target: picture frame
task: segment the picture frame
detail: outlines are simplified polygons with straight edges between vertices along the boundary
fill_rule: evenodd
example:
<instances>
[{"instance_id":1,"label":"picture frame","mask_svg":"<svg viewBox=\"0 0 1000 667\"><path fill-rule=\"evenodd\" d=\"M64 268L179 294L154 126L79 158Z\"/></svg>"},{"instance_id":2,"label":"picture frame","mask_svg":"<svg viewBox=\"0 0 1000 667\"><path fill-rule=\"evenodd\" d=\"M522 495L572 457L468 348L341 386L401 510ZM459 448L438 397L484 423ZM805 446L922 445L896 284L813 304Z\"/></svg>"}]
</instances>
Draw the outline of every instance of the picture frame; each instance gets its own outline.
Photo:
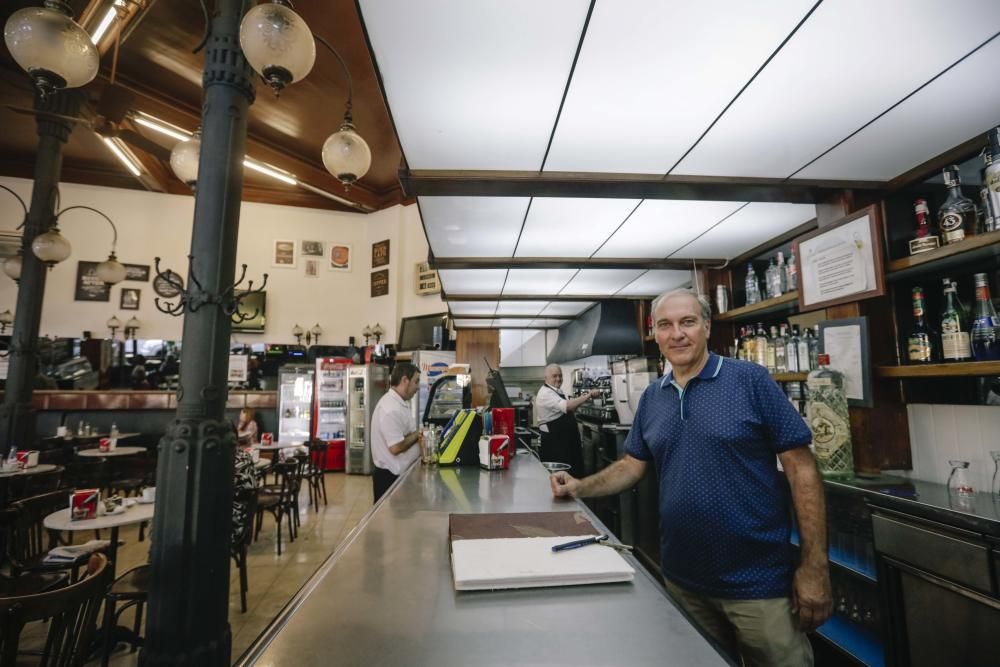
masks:
<instances>
[{"instance_id":1,"label":"picture frame","mask_svg":"<svg viewBox=\"0 0 1000 667\"><path fill-rule=\"evenodd\" d=\"M304 273L307 278L317 278L319 272L320 260L312 258L306 258L304 261Z\"/></svg>"},{"instance_id":2,"label":"picture frame","mask_svg":"<svg viewBox=\"0 0 1000 667\"><path fill-rule=\"evenodd\" d=\"M105 302L109 302L111 286L104 282L97 274L97 267L100 262L78 261L74 295L74 301Z\"/></svg>"},{"instance_id":3,"label":"picture frame","mask_svg":"<svg viewBox=\"0 0 1000 667\"><path fill-rule=\"evenodd\" d=\"M371 266L373 269L378 267L390 265L390 240L386 239L372 244L372 249Z\"/></svg>"},{"instance_id":4,"label":"picture frame","mask_svg":"<svg viewBox=\"0 0 1000 667\"><path fill-rule=\"evenodd\" d=\"M144 282L149 282L151 265L142 265L125 263L126 273L125 281Z\"/></svg>"},{"instance_id":5,"label":"picture frame","mask_svg":"<svg viewBox=\"0 0 1000 667\"><path fill-rule=\"evenodd\" d=\"M798 301L800 313L850 302L882 296L886 294L881 213L878 206L872 205L851 214L833 223L798 237L793 243L799 274Z\"/></svg>"},{"instance_id":6,"label":"picture frame","mask_svg":"<svg viewBox=\"0 0 1000 667\"><path fill-rule=\"evenodd\" d=\"M381 296L385 296L389 294L389 269L383 269L371 273L370 295L372 298Z\"/></svg>"},{"instance_id":7,"label":"picture frame","mask_svg":"<svg viewBox=\"0 0 1000 667\"><path fill-rule=\"evenodd\" d=\"M830 356L830 368L841 372L844 376L845 383L844 387L849 406L870 408L874 406L870 342L867 316L830 320L819 323L819 351Z\"/></svg>"},{"instance_id":8,"label":"picture frame","mask_svg":"<svg viewBox=\"0 0 1000 667\"><path fill-rule=\"evenodd\" d=\"M325 254L325 244L323 241L307 240L301 240L301 255L304 257L317 257L322 258Z\"/></svg>"},{"instance_id":9,"label":"picture frame","mask_svg":"<svg viewBox=\"0 0 1000 667\"><path fill-rule=\"evenodd\" d=\"M271 267L295 269L297 265L296 241L292 240L280 239L273 241L271 263Z\"/></svg>"},{"instance_id":10,"label":"picture frame","mask_svg":"<svg viewBox=\"0 0 1000 667\"><path fill-rule=\"evenodd\" d=\"M139 310L140 306L141 290L136 288L122 288L120 294L120 310Z\"/></svg>"},{"instance_id":11,"label":"picture frame","mask_svg":"<svg viewBox=\"0 0 1000 667\"><path fill-rule=\"evenodd\" d=\"M165 298L174 298L180 294L184 284L183 278L177 272L167 269L153 279L152 286L155 293L159 296ZM176 287L180 284L180 288Z\"/></svg>"},{"instance_id":12,"label":"picture frame","mask_svg":"<svg viewBox=\"0 0 1000 667\"><path fill-rule=\"evenodd\" d=\"M329 246L329 251L327 254L328 269L332 271L341 271L350 272L353 260L352 247L347 244L336 242L331 242Z\"/></svg>"}]
</instances>

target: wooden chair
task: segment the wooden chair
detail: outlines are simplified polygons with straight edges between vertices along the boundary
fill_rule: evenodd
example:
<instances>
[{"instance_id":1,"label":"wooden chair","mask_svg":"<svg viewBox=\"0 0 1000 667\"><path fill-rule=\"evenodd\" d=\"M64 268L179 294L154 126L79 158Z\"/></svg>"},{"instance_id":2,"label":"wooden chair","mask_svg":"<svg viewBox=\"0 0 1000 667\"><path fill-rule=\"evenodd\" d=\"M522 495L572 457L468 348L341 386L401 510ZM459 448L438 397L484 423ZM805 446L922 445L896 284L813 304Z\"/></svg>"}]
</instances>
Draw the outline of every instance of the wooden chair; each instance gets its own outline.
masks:
<instances>
[{"instance_id":1,"label":"wooden chair","mask_svg":"<svg viewBox=\"0 0 1000 667\"><path fill-rule=\"evenodd\" d=\"M325 485L325 474L329 449L329 445L326 441L314 440L309 443L309 464L307 469L306 478L310 492L310 506L318 506L320 494L322 494L323 503L327 506L327 493Z\"/></svg>"},{"instance_id":2,"label":"wooden chair","mask_svg":"<svg viewBox=\"0 0 1000 667\"><path fill-rule=\"evenodd\" d=\"M301 462L294 460L275 464L274 469L279 483L271 485L265 485L257 490L257 506L255 536L259 535L263 520L264 511L270 512L275 519L277 526L276 534L278 553L279 557L282 551L281 524L285 519L288 523L289 541L294 541L295 535L295 515L297 511L297 496L301 486Z\"/></svg>"},{"instance_id":3,"label":"wooden chair","mask_svg":"<svg viewBox=\"0 0 1000 667\"><path fill-rule=\"evenodd\" d=\"M71 561L63 563L45 563L44 559L50 549L58 545L58 534L45 528L43 524L45 517L54 512L66 508L71 490L62 489L55 491L23 499L11 505L16 514L9 536L7 551L12 573L16 576L25 573L53 572L63 570L69 571L71 583L77 580L79 569L88 563L90 554L84 554Z\"/></svg>"},{"instance_id":4,"label":"wooden chair","mask_svg":"<svg viewBox=\"0 0 1000 667\"><path fill-rule=\"evenodd\" d=\"M0 667L14 667L17 662L21 632L28 623L48 619L48 630L41 656L41 664L47 667L81 667L86 663L96 629L97 615L112 575L112 571L104 554L92 554L83 579L68 586L40 594L11 597L0 597Z\"/></svg>"},{"instance_id":5,"label":"wooden chair","mask_svg":"<svg viewBox=\"0 0 1000 667\"><path fill-rule=\"evenodd\" d=\"M69 572L48 572L25 574L9 562L8 549L12 535L16 528L20 512L19 508L11 507L0 508L0 554L2 554L4 573L0 574L0 597L9 597L22 595L35 594L63 586L69 581Z\"/></svg>"},{"instance_id":6,"label":"wooden chair","mask_svg":"<svg viewBox=\"0 0 1000 667\"><path fill-rule=\"evenodd\" d=\"M131 607L136 607L132 631L134 640L131 650L134 654L140 644L143 612L149 596L149 588L150 564L144 564L129 570L115 580L111 585L105 596L105 606L103 626L103 638L102 667L107 667L115 644L114 638L117 625L117 620L124 611ZM117 603L123 603L120 608Z\"/></svg>"},{"instance_id":7,"label":"wooden chair","mask_svg":"<svg viewBox=\"0 0 1000 667\"><path fill-rule=\"evenodd\" d=\"M234 521L231 545L231 555L239 571L240 577L240 588L241 612L245 613L247 609L248 578L247 563L248 550L254 536L254 523L257 513L258 489L249 489L238 492L234 498L234 502L242 505L242 516L243 520L238 526L234 507Z\"/></svg>"}]
</instances>

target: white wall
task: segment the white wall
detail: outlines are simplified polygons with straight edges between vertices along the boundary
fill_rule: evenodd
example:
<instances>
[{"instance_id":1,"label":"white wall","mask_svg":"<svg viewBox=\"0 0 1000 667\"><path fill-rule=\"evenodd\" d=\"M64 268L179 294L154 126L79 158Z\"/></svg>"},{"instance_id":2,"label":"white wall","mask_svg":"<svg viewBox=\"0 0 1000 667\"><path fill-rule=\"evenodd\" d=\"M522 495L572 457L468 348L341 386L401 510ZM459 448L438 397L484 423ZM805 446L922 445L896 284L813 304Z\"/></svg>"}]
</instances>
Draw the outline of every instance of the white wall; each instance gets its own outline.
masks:
<instances>
[{"instance_id":1,"label":"white wall","mask_svg":"<svg viewBox=\"0 0 1000 667\"><path fill-rule=\"evenodd\" d=\"M264 334L235 334L233 339L244 342L295 342L290 330L296 323L307 329L318 322L324 331L323 344L346 344L350 335L363 342L361 332L365 325L379 322L386 331L383 342L394 343L400 317L447 310L438 296L417 296L413 290L415 264L426 259L427 249L416 206L398 206L368 215L243 202L241 213L237 263L248 263L247 276L258 283L262 273L267 272L267 325ZM151 282L125 282L112 287L109 303L73 301L77 261L104 261L111 246L111 228L97 215L84 211L67 212L59 227L73 246L71 258L53 268L48 276L41 325L42 335L77 337L86 329L98 336L108 335L105 323L114 313L123 322L134 314L142 322L139 338L180 339L183 319L166 316L155 309ZM61 206L86 205L99 209L114 220L119 232L118 257L124 263L153 265L155 256L162 256L162 266L172 268L187 279L186 256L189 252L194 201L192 197L72 184L61 185ZM297 255L296 269L271 267L272 243L277 238L297 241L314 240L352 245L352 271L330 271L323 260L318 277L306 278L304 257ZM390 292L387 296L370 299L371 243L390 238ZM0 191L0 229L13 230L22 220L22 213L15 199ZM141 289L140 311L122 311L118 307L122 287ZM16 285L0 273L0 310L16 307ZM1 182L30 202L31 180L0 178Z\"/></svg>"},{"instance_id":2,"label":"white wall","mask_svg":"<svg viewBox=\"0 0 1000 667\"><path fill-rule=\"evenodd\" d=\"M907 408L910 434L912 458L912 470L905 474L915 479L945 484L951 469L948 463L950 459L966 460L971 462L968 474L970 482L977 491L989 491L994 469L990 451L1000 450L1000 406L980 406L909 404Z\"/></svg>"}]
</instances>

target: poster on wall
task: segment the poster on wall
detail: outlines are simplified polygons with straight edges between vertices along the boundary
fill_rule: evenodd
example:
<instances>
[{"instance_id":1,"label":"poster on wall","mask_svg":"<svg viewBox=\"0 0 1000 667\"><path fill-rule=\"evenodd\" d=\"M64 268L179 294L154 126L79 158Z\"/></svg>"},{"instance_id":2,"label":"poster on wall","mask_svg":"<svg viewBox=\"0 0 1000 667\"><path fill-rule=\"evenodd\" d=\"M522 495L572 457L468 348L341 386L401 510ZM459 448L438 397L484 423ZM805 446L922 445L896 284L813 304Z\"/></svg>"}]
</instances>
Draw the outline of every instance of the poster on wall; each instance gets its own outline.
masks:
<instances>
[{"instance_id":1,"label":"poster on wall","mask_svg":"<svg viewBox=\"0 0 1000 667\"><path fill-rule=\"evenodd\" d=\"M97 275L98 262L79 261L76 279L74 300L79 301L110 302L110 286Z\"/></svg>"},{"instance_id":2,"label":"poster on wall","mask_svg":"<svg viewBox=\"0 0 1000 667\"><path fill-rule=\"evenodd\" d=\"M122 288L120 296L120 309L125 310L139 310L141 292L139 289L129 288Z\"/></svg>"},{"instance_id":3,"label":"poster on wall","mask_svg":"<svg viewBox=\"0 0 1000 667\"><path fill-rule=\"evenodd\" d=\"M305 276L311 278L317 278L319 270L320 260L308 258L304 260Z\"/></svg>"},{"instance_id":4,"label":"poster on wall","mask_svg":"<svg viewBox=\"0 0 1000 667\"><path fill-rule=\"evenodd\" d=\"M150 273L150 265L142 265L125 263L124 265L126 269L125 281L147 282L149 281Z\"/></svg>"},{"instance_id":5,"label":"poster on wall","mask_svg":"<svg viewBox=\"0 0 1000 667\"><path fill-rule=\"evenodd\" d=\"M177 273L168 269L157 275L152 284L154 292L161 297L166 298L172 298L180 295L184 285L183 278Z\"/></svg>"},{"instance_id":6,"label":"poster on wall","mask_svg":"<svg viewBox=\"0 0 1000 667\"><path fill-rule=\"evenodd\" d=\"M306 240L301 241L301 253L303 257L323 257L325 253L324 248L324 242L320 241Z\"/></svg>"},{"instance_id":7,"label":"poster on wall","mask_svg":"<svg viewBox=\"0 0 1000 667\"><path fill-rule=\"evenodd\" d=\"M329 261L329 269L335 271L351 271L351 246L344 244L334 242L330 244Z\"/></svg>"},{"instance_id":8,"label":"poster on wall","mask_svg":"<svg viewBox=\"0 0 1000 667\"><path fill-rule=\"evenodd\" d=\"M244 383L248 381L248 366L249 356L245 355L229 355L229 362L228 383Z\"/></svg>"},{"instance_id":9,"label":"poster on wall","mask_svg":"<svg viewBox=\"0 0 1000 667\"><path fill-rule=\"evenodd\" d=\"M371 264L372 268L389 265L390 261L390 242L388 239L372 244L372 260Z\"/></svg>"},{"instance_id":10,"label":"poster on wall","mask_svg":"<svg viewBox=\"0 0 1000 667\"><path fill-rule=\"evenodd\" d=\"M296 268L296 245L295 241L289 240L274 240L273 245L272 266L282 268Z\"/></svg>"},{"instance_id":11,"label":"poster on wall","mask_svg":"<svg viewBox=\"0 0 1000 667\"><path fill-rule=\"evenodd\" d=\"M382 270L371 273L371 291L370 296L373 297L384 296L389 294L389 269L384 269Z\"/></svg>"}]
</instances>

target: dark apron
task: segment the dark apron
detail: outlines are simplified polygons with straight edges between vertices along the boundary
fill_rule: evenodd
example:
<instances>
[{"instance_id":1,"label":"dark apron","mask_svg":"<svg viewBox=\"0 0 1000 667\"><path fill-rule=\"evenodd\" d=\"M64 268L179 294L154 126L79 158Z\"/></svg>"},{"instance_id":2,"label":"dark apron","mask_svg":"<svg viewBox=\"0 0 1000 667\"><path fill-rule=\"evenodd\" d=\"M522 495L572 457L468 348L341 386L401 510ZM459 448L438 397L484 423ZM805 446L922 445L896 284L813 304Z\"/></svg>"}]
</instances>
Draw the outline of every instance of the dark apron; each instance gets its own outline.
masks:
<instances>
[{"instance_id":1,"label":"dark apron","mask_svg":"<svg viewBox=\"0 0 1000 667\"><path fill-rule=\"evenodd\" d=\"M584 474L583 465L582 446L579 431L575 418L567 412L555 420L545 423L548 432L541 431L541 461L566 463L571 466L570 474L577 478L582 478ZM555 389L545 384L545 387L558 394Z\"/></svg>"}]
</instances>

